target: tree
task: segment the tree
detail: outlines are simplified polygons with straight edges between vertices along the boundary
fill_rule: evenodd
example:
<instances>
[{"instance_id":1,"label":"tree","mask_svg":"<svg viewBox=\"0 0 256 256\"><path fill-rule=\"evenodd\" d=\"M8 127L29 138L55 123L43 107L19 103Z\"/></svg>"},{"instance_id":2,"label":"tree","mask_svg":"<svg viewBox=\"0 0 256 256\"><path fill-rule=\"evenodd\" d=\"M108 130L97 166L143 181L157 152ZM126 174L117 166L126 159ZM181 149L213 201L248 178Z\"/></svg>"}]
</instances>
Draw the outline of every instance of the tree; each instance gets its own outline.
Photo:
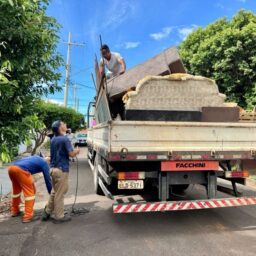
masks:
<instances>
[{"instance_id":1,"label":"tree","mask_svg":"<svg viewBox=\"0 0 256 256\"><path fill-rule=\"evenodd\" d=\"M216 80L221 92L225 93L229 101L237 102L241 107L251 109L256 103L256 43L256 15L249 11L241 10L229 21L225 18L220 19L204 28L200 27L190 34L185 41L180 44L180 53L183 61L189 73L197 75L202 75Z\"/></svg>"},{"instance_id":2,"label":"tree","mask_svg":"<svg viewBox=\"0 0 256 256\"><path fill-rule=\"evenodd\" d=\"M54 121L59 120L64 121L70 129L74 132L78 130L84 122L84 118L82 114L77 112L71 108L69 108L55 104L42 101L38 101L36 105L37 118L33 119L34 123L33 125L35 128L31 132L31 138L35 141L35 145L32 151L32 154L35 154L38 147L40 147L45 140L45 138L51 130L51 126Z\"/></svg>"},{"instance_id":3,"label":"tree","mask_svg":"<svg viewBox=\"0 0 256 256\"><path fill-rule=\"evenodd\" d=\"M0 160L9 161L13 150L16 146L28 139L28 131L31 130L31 125L35 122L34 107L35 100L42 95L50 93L60 89L57 83L60 77L58 69L62 63L62 58L56 51L56 45L58 41L58 32L60 27L55 19L46 15L46 11L49 0L0 0L0 14L1 18L0 27Z\"/></svg>"}]
</instances>

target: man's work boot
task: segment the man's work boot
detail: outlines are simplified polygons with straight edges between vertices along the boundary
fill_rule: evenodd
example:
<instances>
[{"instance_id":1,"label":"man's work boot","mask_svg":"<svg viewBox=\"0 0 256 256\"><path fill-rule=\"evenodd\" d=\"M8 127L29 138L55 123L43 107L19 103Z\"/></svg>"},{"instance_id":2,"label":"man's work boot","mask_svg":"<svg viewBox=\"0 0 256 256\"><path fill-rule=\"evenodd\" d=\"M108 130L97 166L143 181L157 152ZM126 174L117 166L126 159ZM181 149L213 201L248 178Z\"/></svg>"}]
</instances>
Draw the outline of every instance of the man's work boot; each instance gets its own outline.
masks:
<instances>
[{"instance_id":1,"label":"man's work boot","mask_svg":"<svg viewBox=\"0 0 256 256\"><path fill-rule=\"evenodd\" d=\"M71 221L72 218L68 215L64 215L64 217L60 219L53 219L53 223L56 224L60 224L66 222Z\"/></svg>"},{"instance_id":2,"label":"man's work boot","mask_svg":"<svg viewBox=\"0 0 256 256\"><path fill-rule=\"evenodd\" d=\"M49 217L52 215L46 212L46 208L45 206L41 219L41 221L47 221L51 218Z\"/></svg>"},{"instance_id":3,"label":"man's work boot","mask_svg":"<svg viewBox=\"0 0 256 256\"><path fill-rule=\"evenodd\" d=\"M17 211L19 212L13 213L12 212L11 217L16 217L21 216L22 212L21 211Z\"/></svg>"}]
</instances>

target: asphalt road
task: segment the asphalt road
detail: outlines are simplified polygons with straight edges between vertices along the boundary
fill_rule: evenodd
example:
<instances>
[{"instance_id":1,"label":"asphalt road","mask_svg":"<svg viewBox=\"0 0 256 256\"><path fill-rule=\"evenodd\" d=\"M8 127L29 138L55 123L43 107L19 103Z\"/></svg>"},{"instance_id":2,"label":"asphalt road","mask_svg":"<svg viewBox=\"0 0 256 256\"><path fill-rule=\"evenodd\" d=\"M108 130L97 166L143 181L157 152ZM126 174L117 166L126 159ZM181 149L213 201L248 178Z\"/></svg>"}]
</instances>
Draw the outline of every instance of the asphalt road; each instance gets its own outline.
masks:
<instances>
[{"instance_id":1,"label":"asphalt road","mask_svg":"<svg viewBox=\"0 0 256 256\"><path fill-rule=\"evenodd\" d=\"M104 256L123 255L135 256L146 255L240 255L255 255L256 249L256 206L251 206L231 208L176 212L147 214L113 215L111 208L112 202L104 197L96 196L93 191L93 179L91 171L85 159L80 156L79 163L79 189L78 206L89 208L89 213L81 216L74 216L71 222L57 225L51 222L43 223L39 221L27 224L22 224L19 218L0 217L0 256L11 256L22 255L26 256L39 255L45 256L82 255ZM74 200L76 175L74 162L70 174L70 186L66 202L67 209ZM38 197L39 201L36 206L39 209L43 207L47 198L46 192L42 179L38 183ZM191 191L194 196L201 194L202 190Z\"/></svg>"}]
</instances>

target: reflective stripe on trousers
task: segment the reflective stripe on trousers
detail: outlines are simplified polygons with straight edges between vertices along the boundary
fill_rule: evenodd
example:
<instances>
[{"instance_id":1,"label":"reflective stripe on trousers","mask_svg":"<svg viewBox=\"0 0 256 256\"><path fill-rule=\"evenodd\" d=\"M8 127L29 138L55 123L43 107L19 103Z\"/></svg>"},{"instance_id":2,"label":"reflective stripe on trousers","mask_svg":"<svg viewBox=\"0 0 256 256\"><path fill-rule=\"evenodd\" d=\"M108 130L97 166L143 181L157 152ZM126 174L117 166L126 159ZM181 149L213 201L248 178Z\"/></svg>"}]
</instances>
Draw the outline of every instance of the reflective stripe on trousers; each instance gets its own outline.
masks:
<instances>
[{"instance_id":1,"label":"reflective stripe on trousers","mask_svg":"<svg viewBox=\"0 0 256 256\"><path fill-rule=\"evenodd\" d=\"M12 194L12 198L17 198L21 196L21 193L17 194Z\"/></svg>"},{"instance_id":2,"label":"reflective stripe on trousers","mask_svg":"<svg viewBox=\"0 0 256 256\"><path fill-rule=\"evenodd\" d=\"M25 199L25 201L35 200L35 196L31 196L23 198Z\"/></svg>"}]
</instances>

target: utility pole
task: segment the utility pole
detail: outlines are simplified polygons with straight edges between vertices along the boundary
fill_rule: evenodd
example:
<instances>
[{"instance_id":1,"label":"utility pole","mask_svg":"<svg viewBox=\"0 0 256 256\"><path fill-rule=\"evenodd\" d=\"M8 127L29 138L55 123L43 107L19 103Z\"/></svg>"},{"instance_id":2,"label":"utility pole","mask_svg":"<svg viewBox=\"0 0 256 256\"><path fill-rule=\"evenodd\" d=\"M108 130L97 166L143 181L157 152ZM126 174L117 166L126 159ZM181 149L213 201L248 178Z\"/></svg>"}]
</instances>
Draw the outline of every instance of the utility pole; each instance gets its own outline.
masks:
<instances>
[{"instance_id":1,"label":"utility pole","mask_svg":"<svg viewBox=\"0 0 256 256\"><path fill-rule=\"evenodd\" d=\"M71 32L69 32L68 37L68 42L66 42L64 43L68 45L67 54L66 71L65 79L65 83L64 100L64 104L65 108L67 106L68 98L69 79L70 75L70 56L71 46L83 46L86 44L80 43L75 43L71 41Z\"/></svg>"},{"instance_id":2,"label":"utility pole","mask_svg":"<svg viewBox=\"0 0 256 256\"><path fill-rule=\"evenodd\" d=\"M77 108L76 110L78 113L79 109L79 98L77 98Z\"/></svg>"},{"instance_id":3,"label":"utility pole","mask_svg":"<svg viewBox=\"0 0 256 256\"><path fill-rule=\"evenodd\" d=\"M77 97L75 101L75 106L74 110L77 111L78 109L78 103L79 99Z\"/></svg>"},{"instance_id":4,"label":"utility pole","mask_svg":"<svg viewBox=\"0 0 256 256\"><path fill-rule=\"evenodd\" d=\"M76 96L76 82L74 85L74 93L73 98L74 104L74 108L76 111L76 99L77 101Z\"/></svg>"}]
</instances>

